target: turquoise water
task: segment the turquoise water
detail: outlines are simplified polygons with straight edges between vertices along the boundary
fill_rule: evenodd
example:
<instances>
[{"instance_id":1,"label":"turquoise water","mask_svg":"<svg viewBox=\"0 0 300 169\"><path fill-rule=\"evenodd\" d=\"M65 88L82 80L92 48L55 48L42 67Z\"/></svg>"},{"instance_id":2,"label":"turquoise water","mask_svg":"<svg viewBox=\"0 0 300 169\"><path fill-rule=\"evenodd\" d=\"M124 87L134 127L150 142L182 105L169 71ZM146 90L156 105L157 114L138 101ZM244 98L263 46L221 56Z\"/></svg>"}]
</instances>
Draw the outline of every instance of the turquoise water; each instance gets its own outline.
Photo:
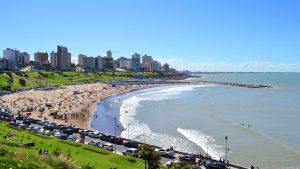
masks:
<instances>
[{"instance_id":1,"label":"turquoise water","mask_svg":"<svg viewBox=\"0 0 300 169\"><path fill-rule=\"evenodd\" d=\"M228 144L229 148L228 159L232 162L248 166L253 165L262 168L300 168L300 74L294 73L235 73L233 74L201 74L201 79L212 81L221 81L272 85L275 88L269 89L253 89L218 85L198 86L177 86L161 87L137 91L110 99L111 103L118 102L115 107L116 113L120 113L119 121L123 125L124 130L121 134L122 136L166 147L173 145L177 150L188 151L198 153L203 153L207 151L214 158L225 158L225 141L224 137L228 136ZM130 132L128 134L128 123Z\"/></svg>"}]
</instances>

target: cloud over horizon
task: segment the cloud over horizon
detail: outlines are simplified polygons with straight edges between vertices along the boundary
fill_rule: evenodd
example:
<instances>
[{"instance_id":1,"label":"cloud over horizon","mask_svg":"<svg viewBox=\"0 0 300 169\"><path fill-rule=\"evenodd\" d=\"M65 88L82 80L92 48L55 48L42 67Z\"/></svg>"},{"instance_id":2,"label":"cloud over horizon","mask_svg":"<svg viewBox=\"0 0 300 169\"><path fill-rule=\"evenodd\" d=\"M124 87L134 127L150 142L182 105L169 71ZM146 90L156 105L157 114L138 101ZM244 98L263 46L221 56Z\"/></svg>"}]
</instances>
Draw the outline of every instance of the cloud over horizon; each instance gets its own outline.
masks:
<instances>
[{"instance_id":1,"label":"cloud over horizon","mask_svg":"<svg viewBox=\"0 0 300 169\"><path fill-rule=\"evenodd\" d=\"M169 59L156 59L162 63L167 63L171 66L170 67L174 68L178 70L202 71L209 72L300 72L300 64L298 63L293 64L287 63L274 63L267 61L250 61L239 63L234 63L222 61L215 62L207 61L200 61L192 62L184 61L180 59L176 58L173 58Z\"/></svg>"}]
</instances>

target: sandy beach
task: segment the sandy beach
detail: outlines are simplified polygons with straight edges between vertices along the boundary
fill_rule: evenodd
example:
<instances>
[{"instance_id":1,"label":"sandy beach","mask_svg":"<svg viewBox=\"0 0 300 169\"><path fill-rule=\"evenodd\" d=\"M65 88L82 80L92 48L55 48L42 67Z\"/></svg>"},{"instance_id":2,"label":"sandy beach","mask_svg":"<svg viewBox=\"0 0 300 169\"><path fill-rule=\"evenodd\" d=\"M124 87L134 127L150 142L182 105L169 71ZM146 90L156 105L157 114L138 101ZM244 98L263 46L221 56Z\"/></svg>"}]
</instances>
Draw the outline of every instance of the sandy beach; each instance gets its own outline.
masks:
<instances>
[{"instance_id":1,"label":"sandy beach","mask_svg":"<svg viewBox=\"0 0 300 169\"><path fill-rule=\"evenodd\" d=\"M119 85L113 88L112 85L103 83L94 83L92 84L85 84L65 86L61 89L51 90L32 90L20 92L2 96L0 102L1 106L8 109L16 114L19 112L22 114L30 114L31 117L35 119L45 120L61 124L66 124L78 127L87 129L91 129L90 120L94 117L94 113L96 109L97 104L100 100L113 94L119 94L129 92L135 90L166 85L167 84L158 84L136 85Z\"/></svg>"}]
</instances>

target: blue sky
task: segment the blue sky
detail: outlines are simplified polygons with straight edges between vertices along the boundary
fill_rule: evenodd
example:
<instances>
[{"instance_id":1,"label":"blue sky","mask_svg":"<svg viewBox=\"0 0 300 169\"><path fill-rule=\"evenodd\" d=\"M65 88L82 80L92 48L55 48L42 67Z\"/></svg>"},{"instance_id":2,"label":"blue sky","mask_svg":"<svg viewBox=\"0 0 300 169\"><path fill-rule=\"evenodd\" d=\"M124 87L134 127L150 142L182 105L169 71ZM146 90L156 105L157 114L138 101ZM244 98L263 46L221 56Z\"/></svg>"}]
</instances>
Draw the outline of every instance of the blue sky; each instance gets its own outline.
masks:
<instances>
[{"instance_id":1,"label":"blue sky","mask_svg":"<svg viewBox=\"0 0 300 169\"><path fill-rule=\"evenodd\" d=\"M113 57L125 56L129 58L133 52L150 55L163 62L169 62L171 66L180 69L186 69L206 71L300 71L300 1L296 0L212 0L208 1L200 0L141 0L137 1L131 0L124 1L118 0L17 0L1 0L0 17L0 50L9 47L29 52L32 58L35 51L49 51L56 50L56 45L66 45L72 54L72 59L76 62L78 54L82 53L90 56L103 55L109 48L113 53Z\"/></svg>"}]
</instances>

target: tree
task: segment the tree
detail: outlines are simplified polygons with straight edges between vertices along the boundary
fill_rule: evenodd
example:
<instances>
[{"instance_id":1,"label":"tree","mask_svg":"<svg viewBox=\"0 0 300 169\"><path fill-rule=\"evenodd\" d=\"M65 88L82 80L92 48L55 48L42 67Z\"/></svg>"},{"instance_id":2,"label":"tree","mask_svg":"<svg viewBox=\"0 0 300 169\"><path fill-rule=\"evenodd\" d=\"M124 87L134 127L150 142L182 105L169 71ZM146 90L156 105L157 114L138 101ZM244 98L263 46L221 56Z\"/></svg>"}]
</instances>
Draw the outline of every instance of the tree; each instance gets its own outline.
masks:
<instances>
[{"instance_id":1,"label":"tree","mask_svg":"<svg viewBox=\"0 0 300 169\"><path fill-rule=\"evenodd\" d=\"M19 84L22 86L26 86L26 81L23 79L19 79Z\"/></svg>"},{"instance_id":2,"label":"tree","mask_svg":"<svg viewBox=\"0 0 300 169\"><path fill-rule=\"evenodd\" d=\"M144 159L145 163L145 169L147 169L147 167L148 165L148 169L157 169L159 168L160 160L161 158L159 153L154 151L154 147L153 149L150 145L144 144L146 145L143 145L139 147L140 155L141 158Z\"/></svg>"},{"instance_id":3,"label":"tree","mask_svg":"<svg viewBox=\"0 0 300 169\"><path fill-rule=\"evenodd\" d=\"M185 161L181 161L179 162L172 162L168 165L167 166L168 169L199 169L201 168L193 163Z\"/></svg>"}]
</instances>

